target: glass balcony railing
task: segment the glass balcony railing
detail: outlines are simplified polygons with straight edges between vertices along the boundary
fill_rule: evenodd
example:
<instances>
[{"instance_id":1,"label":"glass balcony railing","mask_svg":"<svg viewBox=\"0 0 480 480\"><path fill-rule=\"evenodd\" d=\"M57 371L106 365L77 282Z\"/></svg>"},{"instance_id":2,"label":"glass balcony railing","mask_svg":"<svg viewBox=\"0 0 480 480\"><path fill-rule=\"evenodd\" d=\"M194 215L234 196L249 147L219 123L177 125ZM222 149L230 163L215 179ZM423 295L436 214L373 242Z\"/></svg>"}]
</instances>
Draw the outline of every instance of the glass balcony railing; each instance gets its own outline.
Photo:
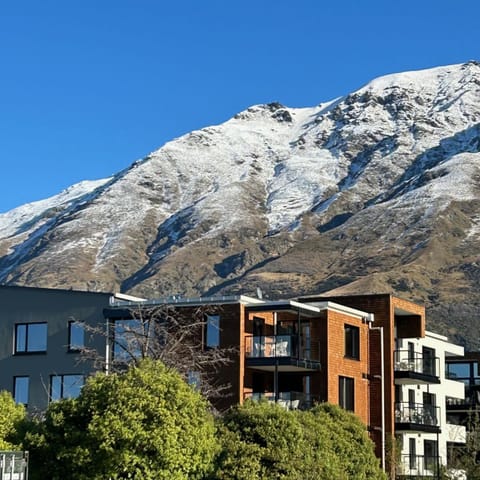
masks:
<instances>
[{"instance_id":1,"label":"glass balcony railing","mask_svg":"<svg viewBox=\"0 0 480 480\"><path fill-rule=\"evenodd\" d=\"M293 346L293 336L289 335L279 335L275 336L252 336L246 338L246 356L250 358L270 358L295 356Z\"/></svg>"},{"instance_id":2,"label":"glass balcony railing","mask_svg":"<svg viewBox=\"0 0 480 480\"><path fill-rule=\"evenodd\" d=\"M413 353L407 350L396 350L394 353L394 368L395 372L408 372L420 375L424 375L434 377L439 377L439 358L437 357L425 356L420 353Z\"/></svg>"},{"instance_id":3,"label":"glass balcony railing","mask_svg":"<svg viewBox=\"0 0 480 480\"><path fill-rule=\"evenodd\" d=\"M283 392L279 392L276 403L281 406L287 409L294 410L300 409L301 410L307 410L311 408L316 404L321 402L320 396L294 391ZM245 399L250 399L254 401L258 401L265 400L269 402L275 402L275 394L272 392L264 392L260 393L256 392L253 392L245 394Z\"/></svg>"},{"instance_id":4,"label":"glass balcony railing","mask_svg":"<svg viewBox=\"0 0 480 480\"><path fill-rule=\"evenodd\" d=\"M319 362L319 342L313 342L308 338L300 337L296 335L272 335L270 336L247 336L245 339L245 353L247 358L252 358L256 359L265 358L275 358L290 357L299 360L303 360Z\"/></svg>"},{"instance_id":5,"label":"glass balcony railing","mask_svg":"<svg viewBox=\"0 0 480 480\"><path fill-rule=\"evenodd\" d=\"M456 398L448 396L446 398L446 405L449 407L479 408L480 404L480 389L476 386L465 386L465 399Z\"/></svg>"},{"instance_id":6,"label":"glass balcony railing","mask_svg":"<svg viewBox=\"0 0 480 480\"><path fill-rule=\"evenodd\" d=\"M422 426L437 427L439 426L439 407L437 406L426 404L421 404L405 402L399 402L395 404L395 422L403 424L414 424Z\"/></svg>"}]
</instances>

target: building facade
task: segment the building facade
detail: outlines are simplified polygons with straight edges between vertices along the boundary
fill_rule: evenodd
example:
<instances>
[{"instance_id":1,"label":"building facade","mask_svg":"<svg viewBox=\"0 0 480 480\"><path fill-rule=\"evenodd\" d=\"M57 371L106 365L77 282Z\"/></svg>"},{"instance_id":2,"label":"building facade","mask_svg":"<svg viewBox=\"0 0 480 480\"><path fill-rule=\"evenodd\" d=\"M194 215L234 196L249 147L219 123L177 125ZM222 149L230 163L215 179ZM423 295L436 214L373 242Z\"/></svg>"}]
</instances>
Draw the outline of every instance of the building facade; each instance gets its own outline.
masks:
<instances>
[{"instance_id":1,"label":"building facade","mask_svg":"<svg viewBox=\"0 0 480 480\"><path fill-rule=\"evenodd\" d=\"M401 462L398 475L411 476L434 476L441 466L448 465L448 452L452 445L464 444L466 440L466 432L465 427L450 422L447 413L447 398L454 398L460 401L464 399L464 388L461 382L449 379L447 375L446 357L462 358L464 351L463 347L449 343L446 337L427 331L424 338L398 339L395 352L395 431L401 450Z\"/></svg>"},{"instance_id":2,"label":"building facade","mask_svg":"<svg viewBox=\"0 0 480 480\"><path fill-rule=\"evenodd\" d=\"M18 287L0 287L0 302L3 311L0 326L0 389L10 390L18 402L25 403L31 411L44 409L50 401L77 395L86 377L99 367L90 362L81 362L80 351L87 346L105 356L106 370L114 360L129 322L135 322L139 309L160 310L167 307L192 318L199 308L208 307L201 336L204 348L235 348L230 364L216 371L219 384L229 384L229 391L217 401L216 407L221 411L234 404L264 398L290 409L307 409L319 402L335 403L353 412L364 422L376 447L376 453L385 468L387 445L396 438L399 449L399 477L434 476L441 465L446 465L448 445L464 443L465 428L448 422L445 402L464 398L463 384L449 376L444 357L463 355L463 349L448 343L447 338L425 331L425 312L423 306L389 295L321 296L275 301L242 296L143 300L120 295ZM105 327L104 335L87 336L84 325Z\"/></svg>"},{"instance_id":3,"label":"building facade","mask_svg":"<svg viewBox=\"0 0 480 480\"><path fill-rule=\"evenodd\" d=\"M88 325L95 329L102 328L105 322L103 312L115 298L128 298L108 293L99 293L54 289L8 286L0 286L0 390L10 391L17 402L25 404L30 412L44 411L50 401L78 395L86 377L98 368L79 353L86 348L104 354L106 346L105 336L99 335L92 335L84 328Z\"/></svg>"}]
</instances>

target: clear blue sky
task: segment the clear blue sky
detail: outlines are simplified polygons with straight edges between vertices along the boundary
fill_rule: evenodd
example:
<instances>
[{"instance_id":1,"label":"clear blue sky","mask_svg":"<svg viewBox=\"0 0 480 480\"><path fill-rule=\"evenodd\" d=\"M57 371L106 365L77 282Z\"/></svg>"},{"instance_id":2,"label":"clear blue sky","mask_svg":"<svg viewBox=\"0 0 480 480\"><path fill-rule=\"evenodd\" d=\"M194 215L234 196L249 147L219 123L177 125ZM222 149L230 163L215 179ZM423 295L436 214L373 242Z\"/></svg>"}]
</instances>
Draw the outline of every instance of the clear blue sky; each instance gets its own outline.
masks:
<instances>
[{"instance_id":1,"label":"clear blue sky","mask_svg":"<svg viewBox=\"0 0 480 480\"><path fill-rule=\"evenodd\" d=\"M385 74L462 62L480 58L480 2L476 0L447 1L443 0L218 0L3 0L0 7L0 213L19 205L48 197L81 180L107 177L170 140L192 130L224 121L252 104L278 101L291 107L312 106L356 89L375 77Z\"/></svg>"}]
</instances>

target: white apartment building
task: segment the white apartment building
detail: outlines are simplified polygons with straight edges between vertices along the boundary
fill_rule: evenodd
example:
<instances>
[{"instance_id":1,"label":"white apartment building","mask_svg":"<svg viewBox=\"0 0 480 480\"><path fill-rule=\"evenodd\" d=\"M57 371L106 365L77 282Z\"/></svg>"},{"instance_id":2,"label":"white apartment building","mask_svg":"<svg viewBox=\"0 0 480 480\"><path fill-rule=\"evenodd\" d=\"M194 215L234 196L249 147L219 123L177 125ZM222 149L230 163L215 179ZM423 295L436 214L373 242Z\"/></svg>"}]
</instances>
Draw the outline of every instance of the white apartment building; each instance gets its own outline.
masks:
<instances>
[{"instance_id":1,"label":"white apartment building","mask_svg":"<svg viewBox=\"0 0 480 480\"><path fill-rule=\"evenodd\" d=\"M446 408L446 397L464 399L464 387L463 383L446 378L445 356L464 356L464 348L448 342L447 337L427 331L424 338L397 338L394 356L395 386L395 431L397 440L401 446L401 456L396 478L432 477L437 478L442 467L447 467L447 453L449 443L465 443L466 435L465 427L447 423ZM457 478L461 478L461 472L455 472Z\"/></svg>"}]
</instances>

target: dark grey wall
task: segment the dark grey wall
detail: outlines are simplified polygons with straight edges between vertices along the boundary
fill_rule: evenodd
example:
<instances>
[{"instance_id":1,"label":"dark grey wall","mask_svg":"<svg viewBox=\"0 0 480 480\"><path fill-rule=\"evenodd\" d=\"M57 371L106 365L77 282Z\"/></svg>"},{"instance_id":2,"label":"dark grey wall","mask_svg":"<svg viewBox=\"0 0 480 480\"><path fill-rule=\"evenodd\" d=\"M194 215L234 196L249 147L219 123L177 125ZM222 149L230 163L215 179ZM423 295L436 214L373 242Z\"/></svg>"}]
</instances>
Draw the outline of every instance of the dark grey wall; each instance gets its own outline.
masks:
<instances>
[{"instance_id":1,"label":"dark grey wall","mask_svg":"<svg viewBox=\"0 0 480 480\"><path fill-rule=\"evenodd\" d=\"M43 410L48 405L50 376L62 374L90 374L93 368L90 362L81 361L81 354L68 351L68 321L75 320L85 322L91 325L104 326L103 309L107 307L112 294L24 287L0 286L0 390L7 390L13 393L13 380L15 376L30 376L28 411ZM47 353L20 354L14 355L14 341L15 323L48 322ZM86 346L95 348L103 354L105 350L105 337L99 336L91 339L87 333L85 337Z\"/></svg>"}]
</instances>

